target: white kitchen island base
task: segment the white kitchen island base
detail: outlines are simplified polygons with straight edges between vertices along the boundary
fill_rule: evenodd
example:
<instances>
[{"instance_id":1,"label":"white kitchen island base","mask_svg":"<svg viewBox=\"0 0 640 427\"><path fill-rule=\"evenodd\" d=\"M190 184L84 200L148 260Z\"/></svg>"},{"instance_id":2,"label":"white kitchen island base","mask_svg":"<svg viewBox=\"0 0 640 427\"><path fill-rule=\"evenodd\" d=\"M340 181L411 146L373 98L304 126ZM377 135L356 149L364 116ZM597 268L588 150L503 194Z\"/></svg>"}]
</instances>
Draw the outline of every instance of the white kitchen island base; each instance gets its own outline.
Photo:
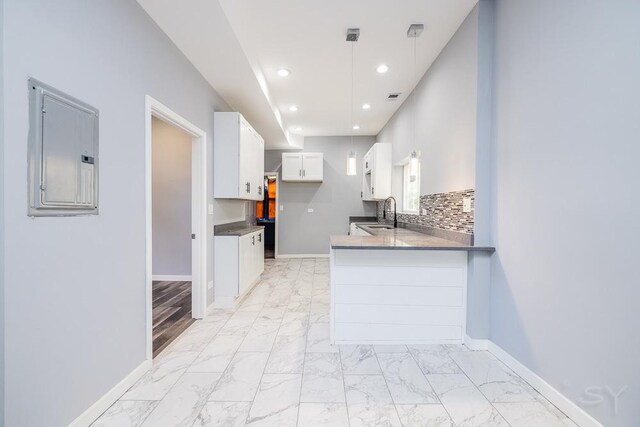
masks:
<instances>
[{"instance_id":1,"label":"white kitchen island base","mask_svg":"<svg viewBox=\"0 0 640 427\"><path fill-rule=\"evenodd\" d=\"M462 343L466 332L467 251L459 250L336 249L332 247L330 259L331 301L330 327L332 344L411 344Z\"/></svg>"}]
</instances>

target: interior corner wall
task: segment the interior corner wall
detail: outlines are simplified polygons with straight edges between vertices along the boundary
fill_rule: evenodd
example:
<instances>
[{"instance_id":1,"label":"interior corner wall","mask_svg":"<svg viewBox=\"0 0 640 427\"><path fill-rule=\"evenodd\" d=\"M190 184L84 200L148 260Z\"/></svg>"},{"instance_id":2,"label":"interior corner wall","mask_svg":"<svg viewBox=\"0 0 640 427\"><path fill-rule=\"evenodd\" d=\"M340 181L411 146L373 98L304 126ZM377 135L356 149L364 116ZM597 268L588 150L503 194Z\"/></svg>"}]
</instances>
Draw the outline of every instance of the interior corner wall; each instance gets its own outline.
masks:
<instances>
[{"instance_id":1,"label":"interior corner wall","mask_svg":"<svg viewBox=\"0 0 640 427\"><path fill-rule=\"evenodd\" d=\"M192 271L192 158L192 136L174 126L154 117L152 121L152 237L153 275L167 275L192 276Z\"/></svg>"},{"instance_id":2,"label":"interior corner wall","mask_svg":"<svg viewBox=\"0 0 640 427\"><path fill-rule=\"evenodd\" d=\"M638 337L640 291L638 269L638 239L640 235L640 199L638 195L640 143L640 2L633 0L609 2L574 0L548 0L526 1L497 0L495 13L494 112L494 143L493 234L497 250L492 259L491 340L606 426L633 426L640 420L640 341Z\"/></svg>"},{"instance_id":3,"label":"interior corner wall","mask_svg":"<svg viewBox=\"0 0 640 427\"><path fill-rule=\"evenodd\" d=\"M5 271L4 266L5 249L4 238L4 155L4 49L4 0L0 0L0 425L4 425L5 415L4 407L5 399L5 348L4 344L5 340L5 325L4 321L5 315L4 282Z\"/></svg>"},{"instance_id":4,"label":"interior corner wall","mask_svg":"<svg viewBox=\"0 0 640 427\"><path fill-rule=\"evenodd\" d=\"M361 201L362 179L362 158L375 142L375 137L367 136L350 137L346 136L327 136L325 137L304 137L304 152L322 152L324 159L324 181L320 183L306 183L280 182L278 193L278 203L285 209L277 211L278 255L329 254L329 235L347 234L349 230L349 216L376 216L376 203ZM282 150L266 150L265 155L265 172L281 171ZM349 151L355 151L357 158L357 176L346 176L346 164ZM308 212L309 208L313 209L312 213Z\"/></svg>"},{"instance_id":5,"label":"interior corner wall","mask_svg":"<svg viewBox=\"0 0 640 427\"><path fill-rule=\"evenodd\" d=\"M77 0L4 0L4 102L12 107L5 110L5 140L12 143L4 147L5 281L5 425L52 426L67 425L146 360L145 293L145 95L150 95L207 133L208 172L208 203L214 203L212 181L213 131L214 111L229 111L226 103L134 0L89 1ZM96 216L27 218L27 173L28 97L27 78L34 77L100 109L99 154L100 158L99 193L100 214ZM208 217L207 277L213 278L213 216Z\"/></svg>"},{"instance_id":6,"label":"interior corner wall","mask_svg":"<svg viewBox=\"0 0 640 427\"><path fill-rule=\"evenodd\" d=\"M393 159L395 163L409 156L412 150L421 150L421 174L420 191L422 195L474 189L476 125L477 55L478 8L477 4L465 19L451 39L394 115L377 136L377 142L393 143ZM413 134L413 117L415 113L415 146ZM418 50L423 41L418 39Z\"/></svg>"}]
</instances>

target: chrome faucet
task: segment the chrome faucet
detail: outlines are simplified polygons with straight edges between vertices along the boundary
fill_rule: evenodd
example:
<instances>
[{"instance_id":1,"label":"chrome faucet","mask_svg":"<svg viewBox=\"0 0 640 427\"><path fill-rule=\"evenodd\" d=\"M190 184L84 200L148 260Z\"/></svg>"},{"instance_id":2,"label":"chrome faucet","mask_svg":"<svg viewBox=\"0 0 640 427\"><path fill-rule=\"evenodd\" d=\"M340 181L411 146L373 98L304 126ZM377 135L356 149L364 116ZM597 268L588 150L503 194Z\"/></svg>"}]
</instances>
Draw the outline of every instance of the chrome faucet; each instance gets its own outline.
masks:
<instances>
[{"instance_id":1,"label":"chrome faucet","mask_svg":"<svg viewBox=\"0 0 640 427\"><path fill-rule=\"evenodd\" d=\"M392 200L393 200L393 214L394 214L393 218L394 224L394 228L397 228L398 224L397 219L397 203L395 198L393 197L389 197L385 199L383 206L383 219L386 219L386 213L387 201Z\"/></svg>"}]
</instances>

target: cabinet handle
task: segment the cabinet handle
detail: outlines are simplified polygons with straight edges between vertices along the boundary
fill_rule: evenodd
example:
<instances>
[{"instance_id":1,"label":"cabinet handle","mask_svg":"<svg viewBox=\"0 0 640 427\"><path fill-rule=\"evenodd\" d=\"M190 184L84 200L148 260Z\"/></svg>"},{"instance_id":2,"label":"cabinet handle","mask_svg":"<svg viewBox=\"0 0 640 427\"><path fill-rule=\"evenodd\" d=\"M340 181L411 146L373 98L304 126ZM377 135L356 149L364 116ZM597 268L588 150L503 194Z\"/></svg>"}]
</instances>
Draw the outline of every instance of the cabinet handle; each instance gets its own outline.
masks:
<instances>
[{"instance_id":1,"label":"cabinet handle","mask_svg":"<svg viewBox=\"0 0 640 427\"><path fill-rule=\"evenodd\" d=\"M303 168L302 172L302 176L305 177L306 173L306 172Z\"/></svg>"},{"instance_id":2,"label":"cabinet handle","mask_svg":"<svg viewBox=\"0 0 640 427\"><path fill-rule=\"evenodd\" d=\"M302 177L302 169L300 169L299 172L299 176Z\"/></svg>"},{"instance_id":3,"label":"cabinet handle","mask_svg":"<svg viewBox=\"0 0 640 427\"><path fill-rule=\"evenodd\" d=\"M262 242L261 235L261 233L259 233L258 236L258 242Z\"/></svg>"},{"instance_id":4,"label":"cabinet handle","mask_svg":"<svg viewBox=\"0 0 640 427\"><path fill-rule=\"evenodd\" d=\"M375 194L374 187L372 187L372 194Z\"/></svg>"},{"instance_id":5,"label":"cabinet handle","mask_svg":"<svg viewBox=\"0 0 640 427\"><path fill-rule=\"evenodd\" d=\"M252 236L252 245L255 245L255 236Z\"/></svg>"},{"instance_id":6,"label":"cabinet handle","mask_svg":"<svg viewBox=\"0 0 640 427\"><path fill-rule=\"evenodd\" d=\"M250 191L250 184L248 181L245 185L245 189L248 194Z\"/></svg>"}]
</instances>

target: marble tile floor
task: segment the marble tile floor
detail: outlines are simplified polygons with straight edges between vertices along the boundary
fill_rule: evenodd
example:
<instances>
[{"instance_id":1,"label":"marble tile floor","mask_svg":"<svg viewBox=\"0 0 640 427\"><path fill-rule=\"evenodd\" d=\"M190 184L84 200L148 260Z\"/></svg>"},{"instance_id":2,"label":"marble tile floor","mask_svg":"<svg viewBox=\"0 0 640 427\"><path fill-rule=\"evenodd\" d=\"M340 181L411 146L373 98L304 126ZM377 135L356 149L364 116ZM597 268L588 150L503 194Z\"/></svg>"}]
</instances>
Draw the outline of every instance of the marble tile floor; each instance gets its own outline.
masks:
<instances>
[{"instance_id":1,"label":"marble tile floor","mask_svg":"<svg viewBox=\"0 0 640 427\"><path fill-rule=\"evenodd\" d=\"M274 259L265 261L265 271L256 286L236 310L216 310L203 320L197 321L154 360L154 366L92 425L97 426L279 426L492 426L533 427L576 426L572 421L491 354L484 351L470 351L463 345L354 345L332 346L329 342L329 259L313 259Z\"/></svg>"}]
</instances>

